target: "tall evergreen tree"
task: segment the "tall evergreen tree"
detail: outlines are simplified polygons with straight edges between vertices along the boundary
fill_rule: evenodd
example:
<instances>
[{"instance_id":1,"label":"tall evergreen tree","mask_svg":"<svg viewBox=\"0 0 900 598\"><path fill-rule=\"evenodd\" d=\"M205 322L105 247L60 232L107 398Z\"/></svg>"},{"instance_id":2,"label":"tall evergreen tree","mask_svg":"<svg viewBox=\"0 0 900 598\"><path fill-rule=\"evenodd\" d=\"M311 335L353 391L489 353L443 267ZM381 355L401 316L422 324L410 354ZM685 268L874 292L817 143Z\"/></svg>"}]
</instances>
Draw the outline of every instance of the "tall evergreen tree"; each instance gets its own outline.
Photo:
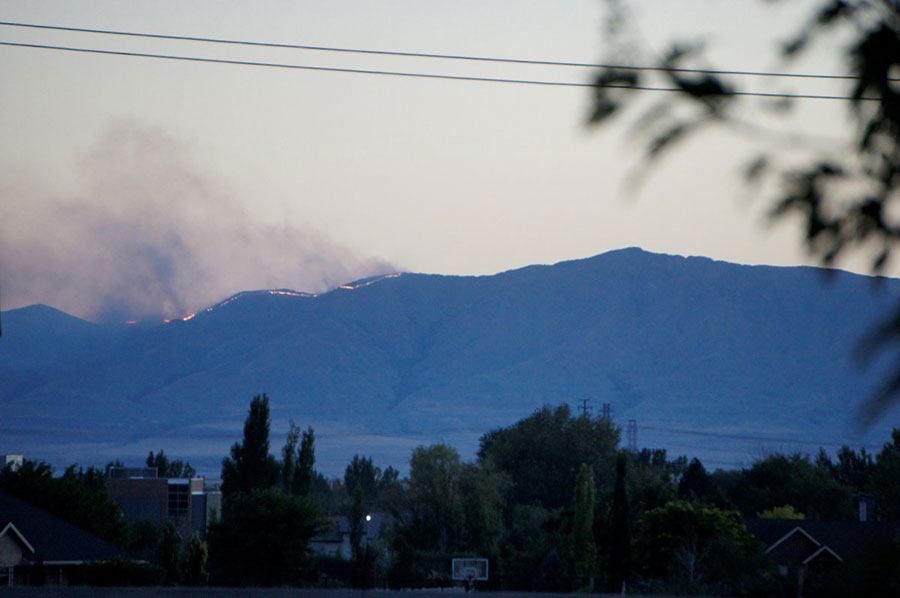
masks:
<instances>
[{"instance_id":1,"label":"tall evergreen tree","mask_svg":"<svg viewBox=\"0 0 900 598\"><path fill-rule=\"evenodd\" d=\"M581 464L578 474L575 489L572 549L576 572L589 591L593 589L593 581L597 556L597 551L593 531L594 512L596 501L594 485L594 473L592 468L586 464Z\"/></svg>"},{"instance_id":2,"label":"tall evergreen tree","mask_svg":"<svg viewBox=\"0 0 900 598\"><path fill-rule=\"evenodd\" d=\"M344 473L344 483L346 491L352 495L358 485L362 491L365 502L369 505L374 504L377 498L377 486L381 476L381 471L379 467L375 466L371 457L362 457L358 454L353 456Z\"/></svg>"},{"instance_id":3,"label":"tall evergreen tree","mask_svg":"<svg viewBox=\"0 0 900 598\"><path fill-rule=\"evenodd\" d=\"M708 501L716 496L716 490L715 483L702 464L697 458L693 458L679 481L677 492L678 497L687 500Z\"/></svg>"},{"instance_id":4,"label":"tall evergreen tree","mask_svg":"<svg viewBox=\"0 0 900 598\"><path fill-rule=\"evenodd\" d=\"M361 562L363 553L362 548L362 538L365 528L367 509L364 499L364 493L361 485L357 484L352 493L352 499L348 516L350 528L350 538L352 557L358 566Z\"/></svg>"},{"instance_id":5,"label":"tall evergreen tree","mask_svg":"<svg viewBox=\"0 0 900 598\"><path fill-rule=\"evenodd\" d=\"M248 416L244 425L242 442L234 444L231 448L231 456L224 459L222 466L222 493L225 498L237 492L248 492L254 489L266 489L276 484L278 477L278 464L269 453L270 442L269 441L270 425L268 397L264 394L255 396L251 402Z\"/></svg>"},{"instance_id":6,"label":"tall evergreen tree","mask_svg":"<svg viewBox=\"0 0 900 598\"><path fill-rule=\"evenodd\" d=\"M297 495L305 496L309 494L316 476L315 467L315 449L314 445L315 439L314 428L308 427L302 434L301 445L297 456L296 467L294 478L293 493Z\"/></svg>"},{"instance_id":7,"label":"tall evergreen tree","mask_svg":"<svg viewBox=\"0 0 900 598\"><path fill-rule=\"evenodd\" d=\"M286 442L282 449L281 475L282 487L286 493L292 493L295 479L297 466L296 457L297 445L299 441L300 430L291 419L289 430L286 437Z\"/></svg>"},{"instance_id":8,"label":"tall evergreen tree","mask_svg":"<svg viewBox=\"0 0 900 598\"><path fill-rule=\"evenodd\" d=\"M625 487L626 477L626 457L624 453L620 453L617 458L616 465L616 474L613 501L613 519L612 542L609 563L609 569L610 591L619 592L629 576L630 562L630 527L627 496Z\"/></svg>"}]
</instances>

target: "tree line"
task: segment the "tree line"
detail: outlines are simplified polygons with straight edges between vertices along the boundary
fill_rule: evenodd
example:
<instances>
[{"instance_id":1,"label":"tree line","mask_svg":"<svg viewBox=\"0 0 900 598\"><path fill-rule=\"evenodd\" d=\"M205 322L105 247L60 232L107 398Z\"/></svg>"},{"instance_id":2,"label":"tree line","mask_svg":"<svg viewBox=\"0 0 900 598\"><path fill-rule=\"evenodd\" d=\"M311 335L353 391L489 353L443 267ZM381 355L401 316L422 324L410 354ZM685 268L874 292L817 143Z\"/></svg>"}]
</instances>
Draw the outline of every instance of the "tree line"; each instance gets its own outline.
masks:
<instances>
[{"instance_id":1,"label":"tree line","mask_svg":"<svg viewBox=\"0 0 900 598\"><path fill-rule=\"evenodd\" d=\"M20 469L0 472L0 487L108 539L153 563L157 583L269 586L437 587L450 585L450 560L454 557L485 557L491 562L486 589L544 591L632 591L734 595L790 595L789 582L780 577L746 527L746 518L802 518L849 521L856 518L856 500L861 492L874 498L875 518L900 522L900 428L875 455L842 447L833 458L822 449L816 456L771 454L742 469L708 471L698 459L670 458L663 449L632 451L620 447L620 430L607 418L573 414L567 405L546 406L512 425L485 433L474 461L466 463L454 448L440 443L414 449L405 478L393 466L382 470L369 457L355 455L340 479L328 479L315 469L315 432L291 424L278 459L271 453L268 397L261 395L252 399L241 439L222 463L223 510L204 534L191 538L185 551L174 525L160 529L123 522L118 506L105 494L102 471L71 467L57 478L46 464L27 461ZM325 557L309 551L313 537L327 531L337 515L349 521L351 553ZM180 475L193 473L189 463L169 462L162 451L147 461ZM385 517L380 536L363 540L366 515L377 511ZM860 563L848 561L837 572L851 588ZM896 567L888 567L880 578L887 584L900 582Z\"/></svg>"}]
</instances>

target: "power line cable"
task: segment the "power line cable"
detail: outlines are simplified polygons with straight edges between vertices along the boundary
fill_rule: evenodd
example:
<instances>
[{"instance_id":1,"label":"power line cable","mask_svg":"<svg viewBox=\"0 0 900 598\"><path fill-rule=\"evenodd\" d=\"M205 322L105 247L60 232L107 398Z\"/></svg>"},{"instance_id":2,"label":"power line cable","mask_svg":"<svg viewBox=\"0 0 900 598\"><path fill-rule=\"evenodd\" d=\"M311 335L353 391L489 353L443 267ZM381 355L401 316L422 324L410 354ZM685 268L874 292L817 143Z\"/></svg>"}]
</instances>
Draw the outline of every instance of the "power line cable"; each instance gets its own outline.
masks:
<instances>
[{"instance_id":1,"label":"power line cable","mask_svg":"<svg viewBox=\"0 0 900 598\"><path fill-rule=\"evenodd\" d=\"M839 448L846 445L850 447L851 443L824 442L799 440L795 438L789 438L756 436L744 434L735 434L705 431L677 428L660 427L651 425L642 425L642 429L660 432L667 432L705 437L721 438L738 440L770 442L790 444L809 445L824 447L835 447ZM879 450L881 446L866 444L858 444L853 446L858 446L872 450Z\"/></svg>"},{"instance_id":2,"label":"power line cable","mask_svg":"<svg viewBox=\"0 0 900 598\"><path fill-rule=\"evenodd\" d=\"M469 76L431 73L396 71L320 66L210 58L191 56L134 52L16 42L0 41L0 45L5 46L107 55L231 65L359 74L463 81L548 86L588 88L610 88L639 91L674 92L683 92L680 88L618 84L604 84L558 81ZM858 98L836 95L774 93L746 91L729 91L720 95L746 96L770 98L793 99L862 101L879 101L879 98L864 97Z\"/></svg>"},{"instance_id":3,"label":"power line cable","mask_svg":"<svg viewBox=\"0 0 900 598\"><path fill-rule=\"evenodd\" d=\"M395 51L254 41L204 37L135 32L13 22L0 22L1 26L49 30L167 40L273 48L388 56L487 62L514 64L606 69L615 70L669 72L734 76L846 80L859 80L860 76L850 75L820 74L761 71L703 69L674 67L670 68L647 66L526 59L431 53ZM900 81L900 79L889 79L889 81Z\"/></svg>"}]
</instances>

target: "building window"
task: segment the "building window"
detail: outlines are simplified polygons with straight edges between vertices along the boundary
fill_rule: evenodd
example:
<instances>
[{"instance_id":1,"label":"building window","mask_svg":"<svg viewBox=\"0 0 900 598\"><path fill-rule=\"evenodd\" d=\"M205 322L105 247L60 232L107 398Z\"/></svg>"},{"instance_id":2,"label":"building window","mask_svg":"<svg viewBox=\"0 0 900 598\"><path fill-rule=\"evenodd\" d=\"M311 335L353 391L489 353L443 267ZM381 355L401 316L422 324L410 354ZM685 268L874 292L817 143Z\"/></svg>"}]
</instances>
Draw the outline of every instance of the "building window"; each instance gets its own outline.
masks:
<instances>
[{"instance_id":1,"label":"building window","mask_svg":"<svg viewBox=\"0 0 900 598\"><path fill-rule=\"evenodd\" d=\"M169 483L168 488L168 518L174 518L187 517L189 513L190 503L190 488L188 484L174 483Z\"/></svg>"}]
</instances>

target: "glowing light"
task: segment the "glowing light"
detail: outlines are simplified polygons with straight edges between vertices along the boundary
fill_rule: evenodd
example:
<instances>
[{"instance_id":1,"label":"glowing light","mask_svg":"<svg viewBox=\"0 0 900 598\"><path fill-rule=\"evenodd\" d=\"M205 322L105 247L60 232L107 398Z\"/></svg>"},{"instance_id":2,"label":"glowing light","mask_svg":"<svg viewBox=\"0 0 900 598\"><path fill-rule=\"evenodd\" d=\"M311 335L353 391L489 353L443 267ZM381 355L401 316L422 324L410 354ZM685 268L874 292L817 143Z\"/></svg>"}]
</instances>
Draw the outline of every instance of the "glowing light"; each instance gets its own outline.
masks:
<instances>
[{"instance_id":1,"label":"glowing light","mask_svg":"<svg viewBox=\"0 0 900 598\"><path fill-rule=\"evenodd\" d=\"M165 323L169 323L173 320L167 318L162 321Z\"/></svg>"},{"instance_id":2,"label":"glowing light","mask_svg":"<svg viewBox=\"0 0 900 598\"><path fill-rule=\"evenodd\" d=\"M236 294L212 306L205 308L203 312L211 312L217 309L225 306L247 295L255 295L264 294L306 298L317 298L321 295L314 293L310 293L281 289L271 289L273 290L255 291L247 291ZM395 278L400 277L403 273L393 273L384 275L356 284L340 285L337 289L354 290L368 286L389 278ZM180 319L184 321L188 321L196 317L197 313L193 313ZM163 320L168 323L171 320Z\"/></svg>"},{"instance_id":3,"label":"glowing light","mask_svg":"<svg viewBox=\"0 0 900 598\"><path fill-rule=\"evenodd\" d=\"M138 323L138 321L136 320L129 320L125 322L127 323L125 324L129 325L133 325Z\"/></svg>"},{"instance_id":4,"label":"glowing light","mask_svg":"<svg viewBox=\"0 0 900 598\"><path fill-rule=\"evenodd\" d=\"M353 285L354 284L341 285L336 288L340 289L351 290L355 290L364 287L366 287L386 279L392 278L396 278L400 277L403 273L391 273L393 274L388 274L360 283Z\"/></svg>"}]
</instances>

